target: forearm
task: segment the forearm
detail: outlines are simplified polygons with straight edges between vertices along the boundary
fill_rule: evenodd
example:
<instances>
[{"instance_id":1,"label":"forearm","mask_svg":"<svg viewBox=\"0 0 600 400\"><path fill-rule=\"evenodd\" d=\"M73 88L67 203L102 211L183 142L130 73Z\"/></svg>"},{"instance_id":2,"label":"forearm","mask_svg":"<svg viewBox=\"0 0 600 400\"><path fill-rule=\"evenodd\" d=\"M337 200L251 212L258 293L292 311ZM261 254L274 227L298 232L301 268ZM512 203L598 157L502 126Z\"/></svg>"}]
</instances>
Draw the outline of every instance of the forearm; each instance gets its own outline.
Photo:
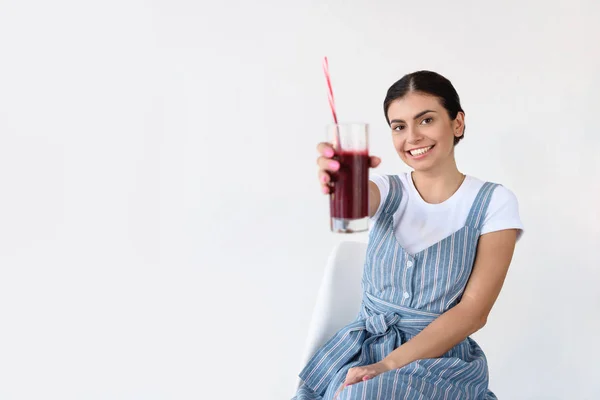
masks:
<instances>
[{"instance_id":1,"label":"forearm","mask_svg":"<svg viewBox=\"0 0 600 400\"><path fill-rule=\"evenodd\" d=\"M434 358L440 357L465 339L470 335L480 329L485 324L484 320L481 316L476 314L467 307L460 304L445 312L413 338L390 353L383 361L387 365L392 369L397 369L419 359Z\"/></svg>"},{"instance_id":2,"label":"forearm","mask_svg":"<svg viewBox=\"0 0 600 400\"><path fill-rule=\"evenodd\" d=\"M368 184L369 192L368 196L369 200L369 217L373 217L377 211L379 207L381 199L380 191L377 185L373 181L369 180L369 186Z\"/></svg>"}]
</instances>

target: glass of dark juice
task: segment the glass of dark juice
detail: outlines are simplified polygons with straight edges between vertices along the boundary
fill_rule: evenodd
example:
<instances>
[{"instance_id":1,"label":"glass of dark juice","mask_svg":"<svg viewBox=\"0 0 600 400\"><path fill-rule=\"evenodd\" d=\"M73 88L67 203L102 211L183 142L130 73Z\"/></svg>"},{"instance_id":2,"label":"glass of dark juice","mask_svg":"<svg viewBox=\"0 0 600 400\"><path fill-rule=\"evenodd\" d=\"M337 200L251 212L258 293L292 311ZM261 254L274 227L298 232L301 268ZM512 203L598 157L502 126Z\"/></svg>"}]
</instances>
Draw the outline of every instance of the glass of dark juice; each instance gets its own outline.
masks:
<instances>
[{"instance_id":1,"label":"glass of dark juice","mask_svg":"<svg viewBox=\"0 0 600 400\"><path fill-rule=\"evenodd\" d=\"M367 231L369 227L368 186L370 162L369 158L368 123L339 123L327 126L327 141L332 144L335 153L333 158L339 162L340 168L335 172L331 172L330 211L330 224L332 232L341 233L350 233Z\"/></svg>"}]
</instances>

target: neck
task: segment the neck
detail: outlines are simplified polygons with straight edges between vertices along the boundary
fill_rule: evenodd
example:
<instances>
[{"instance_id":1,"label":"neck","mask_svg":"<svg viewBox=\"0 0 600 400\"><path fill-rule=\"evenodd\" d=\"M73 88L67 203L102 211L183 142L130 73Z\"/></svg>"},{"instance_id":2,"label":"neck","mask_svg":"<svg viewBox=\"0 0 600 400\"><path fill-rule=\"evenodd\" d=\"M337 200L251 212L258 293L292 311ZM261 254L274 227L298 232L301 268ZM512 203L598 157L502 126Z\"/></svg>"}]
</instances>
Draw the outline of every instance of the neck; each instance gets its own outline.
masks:
<instances>
[{"instance_id":1,"label":"neck","mask_svg":"<svg viewBox=\"0 0 600 400\"><path fill-rule=\"evenodd\" d=\"M465 175L460 172L457 167L454 158L451 156L449 162L442 166L431 170L421 171L413 171L412 177L415 187L423 199L428 203L435 204L442 203L453 195L461 185L464 180Z\"/></svg>"}]
</instances>

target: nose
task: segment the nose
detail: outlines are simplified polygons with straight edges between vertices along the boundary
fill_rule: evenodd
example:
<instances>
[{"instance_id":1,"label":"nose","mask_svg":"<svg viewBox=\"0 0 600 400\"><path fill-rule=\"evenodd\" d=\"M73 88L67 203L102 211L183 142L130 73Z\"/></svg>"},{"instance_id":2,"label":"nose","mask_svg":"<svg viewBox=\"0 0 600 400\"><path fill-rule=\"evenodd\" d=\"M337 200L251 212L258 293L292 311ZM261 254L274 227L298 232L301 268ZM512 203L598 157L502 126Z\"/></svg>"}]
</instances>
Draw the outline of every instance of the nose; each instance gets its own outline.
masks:
<instances>
[{"instance_id":1,"label":"nose","mask_svg":"<svg viewBox=\"0 0 600 400\"><path fill-rule=\"evenodd\" d=\"M423 139L422 134L421 136L418 130L419 129L414 128L410 127L412 128L407 128L407 134L406 141L411 144L415 144L419 142Z\"/></svg>"}]
</instances>

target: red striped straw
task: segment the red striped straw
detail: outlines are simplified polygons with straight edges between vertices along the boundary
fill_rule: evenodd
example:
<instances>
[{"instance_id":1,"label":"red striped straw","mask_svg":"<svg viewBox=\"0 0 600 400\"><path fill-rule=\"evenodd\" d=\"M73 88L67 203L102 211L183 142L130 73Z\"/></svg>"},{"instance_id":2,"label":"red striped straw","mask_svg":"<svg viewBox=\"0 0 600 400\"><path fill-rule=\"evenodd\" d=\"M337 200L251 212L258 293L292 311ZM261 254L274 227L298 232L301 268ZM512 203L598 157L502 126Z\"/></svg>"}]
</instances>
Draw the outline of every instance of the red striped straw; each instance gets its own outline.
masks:
<instances>
[{"instance_id":1,"label":"red striped straw","mask_svg":"<svg viewBox=\"0 0 600 400\"><path fill-rule=\"evenodd\" d=\"M325 75L328 88L328 93L329 103L332 113L334 121L337 125L337 117L336 113L335 106L333 91L330 78L328 61L327 57L324 57L323 62L323 68Z\"/></svg>"},{"instance_id":2,"label":"red striped straw","mask_svg":"<svg viewBox=\"0 0 600 400\"><path fill-rule=\"evenodd\" d=\"M323 62L323 68L325 75L328 88L328 96L330 108L333 116L334 123L337 125L338 123L337 116L335 108L335 104L332 86L329 72L329 68L328 61L327 57L324 57ZM337 133L336 138L339 145L339 133Z\"/></svg>"}]
</instances>

